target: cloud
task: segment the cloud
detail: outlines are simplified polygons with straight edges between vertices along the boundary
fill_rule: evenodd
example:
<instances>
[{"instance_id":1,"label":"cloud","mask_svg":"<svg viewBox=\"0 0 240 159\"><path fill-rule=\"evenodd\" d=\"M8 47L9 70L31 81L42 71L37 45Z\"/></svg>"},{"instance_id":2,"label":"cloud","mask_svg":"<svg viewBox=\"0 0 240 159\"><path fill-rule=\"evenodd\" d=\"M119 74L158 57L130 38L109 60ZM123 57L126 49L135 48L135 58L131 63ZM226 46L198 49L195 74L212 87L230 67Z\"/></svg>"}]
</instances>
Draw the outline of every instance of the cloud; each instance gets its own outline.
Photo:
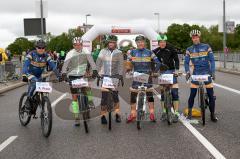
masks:
<instances>
[{"instance_id":1,"label":"cloud","mask_svg":"<svg viewBox=\"0 0 240 159\"><path fill-rule=\"evenodd\" d=\"M162 31L165 31L168 26L173 23L186 23L204 25L209 26L218 24L218 23L222 16L222 0L167 0L169 1L161 0L88 0L48 0L47 2L48 6L47 31L56 35L66 31L70 28L74 28L85 23L85 15L89 13L93 16L88 18L88 24L142 24L142 23L151 25L155 29L157 29L157 17L153 15L155 11L160 13L160 26ZM0 4L1 8L0 13L0 18L5 20L0 21L0 32L6 32L16 37L23 36L23 18L35 17L35 0L9 0L5 1L1 0ZM239 15L240 0L227 0L227 15L238 23L240 22ZM0 36L0 43L6 44L6 42L2 36Z\"/></svg>"}]
</instances>

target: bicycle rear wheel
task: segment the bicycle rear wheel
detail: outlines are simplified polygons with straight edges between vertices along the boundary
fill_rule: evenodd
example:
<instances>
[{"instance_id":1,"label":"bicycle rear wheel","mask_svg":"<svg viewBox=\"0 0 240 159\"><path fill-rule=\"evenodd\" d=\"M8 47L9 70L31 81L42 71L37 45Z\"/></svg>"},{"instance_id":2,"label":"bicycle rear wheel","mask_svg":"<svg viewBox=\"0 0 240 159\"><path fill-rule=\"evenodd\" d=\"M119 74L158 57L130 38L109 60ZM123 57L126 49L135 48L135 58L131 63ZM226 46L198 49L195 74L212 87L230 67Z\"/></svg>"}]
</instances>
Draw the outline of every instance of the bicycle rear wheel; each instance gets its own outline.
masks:
<instances>
[{"instance_id":1,"label":"bicycle rear wheel","mask_svg":"<svg viewBox=\"0 0 240 159\"><path fill-rule=\"evenodd\" d=\"M22 126L26 126L30 123L31 117L32 116L28 113L30 112L27 112L25 108L25 104L27 99L26 100L27 96L27 93L25 93L27 92L23 93L20 99L19 104L18 113L20 122Z\"/></svg>"},{"instance_id":2,"label":"bicycle rear wheel","mask_svg":"<svg viewBox=\"0 0 240 159\"><path fill-rule=\"evenodd\" d=\"M204 88L199 88L200 98L200 104L202 119L202 124L205 125L205 108L206 110L205 105L205 97L203 96L205 96L204 92Z\"/></svg>"},{"instance_id":3,"label":"bicycle rear wheel","mask_svg":"<svg viewBox=\"0 0 240 159\"><path fill-rule=\"evenodd\" d=\"M47 96L43 96L41 104L41 109L42 107L41 114L41 121L42 133L44 137L49 137L51 133L52 127L52 109L50 101L48 97Z\"/></svg>"},{"instance_id":4,"label":"bicycle rear wheel","mask_svg":"<svg viewBox=\"0 0 240 159\"><path fill-rule=\"evenodd\" d=\"M168 125L171 125L173 122L173 114L171 110L173 106L172 104L172 100L171 96L170 91L166 91L164 95L165 106L167 118Z\"/></svg>"},{"instance_id":5,"label":"bicycle rear wheel","mask_svg":"<svg viewBox=\"0 0 240 159\"><path fill-rule=\"evenodd\" d=\"M80 106L80 112L82 112L83 119L84 125L85 133L88 133L89 132L87 120L89 119L89 109L87 96L82 93L80 93L78 101L79 100L78 104L79 103L80 103L79 108Z\"/></svg>"}]
</instances>

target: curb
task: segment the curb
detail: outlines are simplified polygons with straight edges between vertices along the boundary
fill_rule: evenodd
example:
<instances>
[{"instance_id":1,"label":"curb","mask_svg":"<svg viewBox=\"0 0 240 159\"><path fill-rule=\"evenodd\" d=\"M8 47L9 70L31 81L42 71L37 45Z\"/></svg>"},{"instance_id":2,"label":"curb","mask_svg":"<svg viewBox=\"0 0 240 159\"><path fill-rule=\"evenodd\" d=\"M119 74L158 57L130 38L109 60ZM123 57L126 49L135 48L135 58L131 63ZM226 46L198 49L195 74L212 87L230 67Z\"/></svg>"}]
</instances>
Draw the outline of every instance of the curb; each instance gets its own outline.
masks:
<instances>
[{"instance_id":1,"label":"curb","mask_svg":"<svg viewBox=\"0 0 240 159\"><path fill-rule=\"evenodd\" d=\"M28 83L22 82L18 82L20 83L13 84L4 88L0 89L0 94L4 93L11 90L21 87L27 84Z\"/></svg>"},{"instance_id":2,"label":"curb","mask_svg":"<svg viewBox=\"0 0 240 159\"><path fill-rule=\"evenodd\" d=\"M14 84L13 84L1 89L0 90L0 94L4 93L11 90L21 87L28 84L29 83L23 82L19 82ZM45 78L51 75L51 73L47 73L49 74L43 75L43 78Z\"/></svg>"},{"instance_id":3,"label":"curb","mask_svg":"<svg viewBox=\"0 0 240 159\"><path fill-rule=\"evenodd\" d=\"M240 72L234 71L226 70L219 68L215 69L220 72L227 73L235 75L240 75Z\"/></svg>"}]
</instances>

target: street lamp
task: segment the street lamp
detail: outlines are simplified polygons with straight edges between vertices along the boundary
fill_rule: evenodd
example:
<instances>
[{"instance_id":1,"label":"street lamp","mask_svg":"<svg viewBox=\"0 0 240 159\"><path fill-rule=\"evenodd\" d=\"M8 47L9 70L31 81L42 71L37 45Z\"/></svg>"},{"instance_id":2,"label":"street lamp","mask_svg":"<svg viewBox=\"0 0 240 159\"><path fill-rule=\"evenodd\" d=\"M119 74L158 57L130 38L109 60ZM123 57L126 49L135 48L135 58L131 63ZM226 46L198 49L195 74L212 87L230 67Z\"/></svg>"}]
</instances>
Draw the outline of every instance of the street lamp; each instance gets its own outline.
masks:
<instances>
[{"instance_id":1,"label":"street lamp","mask_svg":"<svg viewBox=\"0 0 240 159\"><path fill-rule=\"evenodd\" d=\"M159 34L160 30L160 26L159 24L160 18L160 13L154 13L154 15L156 15L158 19L157 20L157 31Z\"/></svg>"},{"instance_id":2,"label":"street lamp","mask_svg":"<svg viewBox=\"0 0 240 159\"><path fill-rule=\"evenodd\" d=\"M87 19L90 15L91 17L91 14L84 15L86 16L86 26L87 24Z\"/></svg>"},{"instance_id":3,"label":"street lamp","mask_svg":"<svg viewBox=\"0 0 240 159\"><path fill-rule=\"evenodd\" d=\"M223 0L223 43L224 57L224 68L226 68L226 59L227 53L226 38L226 7L225 0Z\"/></svg>"},{"instance_id":4,"label":"street lamp","mask_svg":"<svg viewBox=\"0 0 240 159\"><path fill-rule=\"evenodd\" d=\"M87 20L90 15L91 17L91 14L87 14L85 15L86 17L85 30L86 33L87 31Z\"/></svg>"},{"instance_id":5,"label":"street lamp","mask_svg":"<svg viewBox=\"0 0 240 159\"><path fill-rule=\"evenodd\" d=\"M42 0L40 1L40 5L41 19L41 38L43 41L43 36L44 32L43 34L44 31L43 26L44 28L43 21L43 1Z\"/></svg>"}]
</instances>

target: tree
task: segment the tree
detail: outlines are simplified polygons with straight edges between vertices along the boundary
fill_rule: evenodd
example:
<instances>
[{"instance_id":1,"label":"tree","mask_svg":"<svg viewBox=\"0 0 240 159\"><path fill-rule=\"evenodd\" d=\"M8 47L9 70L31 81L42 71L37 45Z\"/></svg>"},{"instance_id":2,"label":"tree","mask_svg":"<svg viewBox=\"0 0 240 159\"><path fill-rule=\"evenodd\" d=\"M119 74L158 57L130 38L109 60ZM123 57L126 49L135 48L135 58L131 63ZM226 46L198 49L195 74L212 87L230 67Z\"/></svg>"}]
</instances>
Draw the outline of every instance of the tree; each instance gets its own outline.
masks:
<instances>
[{"instance_id":1,"label":"tree","mask_svg":"<svg viewBox=\"0 0 240 159\"><path fill-rule=\"evenodd\" d=\"M9 50L14 54L21 55L23 51L31 50L34 49L34 43L30 41L26 38L21 37L19 38L18 38L11 44L6 48Z\"/></svg>"}]
</instances>

